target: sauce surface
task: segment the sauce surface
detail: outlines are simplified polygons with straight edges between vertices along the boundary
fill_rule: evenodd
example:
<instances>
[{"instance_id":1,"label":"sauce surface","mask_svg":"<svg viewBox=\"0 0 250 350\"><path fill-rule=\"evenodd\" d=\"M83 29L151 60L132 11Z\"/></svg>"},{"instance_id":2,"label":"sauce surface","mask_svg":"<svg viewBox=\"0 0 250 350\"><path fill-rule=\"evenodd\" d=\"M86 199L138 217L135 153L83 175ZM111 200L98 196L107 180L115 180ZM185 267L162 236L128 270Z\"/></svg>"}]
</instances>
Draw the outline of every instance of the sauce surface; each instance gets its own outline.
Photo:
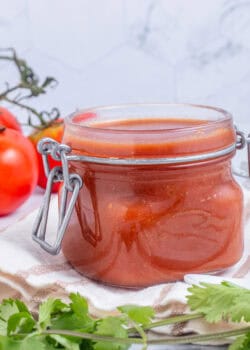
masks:
<instances>
[{"instance_id":1,"label":"sauce surface","mask_svg":"<svg viewBox=\"0 0 250 350\"><path fill-rule=\"evenodd\" d=\"M104 122L100 122L92 123L91 127L104 129L119 130L143 130L147 131L152 130L164 130L181 129L189 127L196 127L199 125L203 125L208 124L208 121L199 120L191 119L186 119L188 120L170 118L160 119L156 118L152 119L148 119L140 118L142 119L124 120L116 120Z\"/></svg>"},{"instance_id":2,"label":"sauce surface","mask_svg":"<svg viewBox=\"0 0 250 350\"><path fill-rule=\"evenodd\" d=\"M231 171L230 156L208 162L175 167L167 165L141 166L126 166L90 164L79 162L71 162L69 171L79 174L85 183L81 190L63 242L63 251L66 257L76 269L86 276L109 284L128 287L143 287L154 284L182 279L186 273L199 273L216 271L229 267L238 261L242 253L242 192L232 177ZM151 157L188 154L206 152L212 149L218 150L235 142L235 134L233 129L222 125L214 126L204 120L175 120L170 118L163 120L158 119L148 120L93 123L96 127L80 129L78 133L66 129L63 141L73 147L73 153L100 156L136 156Z\"/></svg>"},{"instance_id":3,"label":"sauce surface","mask_svg":"<svg viewBox=\"0 0 250 350\"><path fill-rule=\"evenodd\" d=\"M235 130L224 125L219 125L215 127L213 122L203 120L166 118L164 119L156 118L152 119L122 120L102 121L88 121L87 127L72 127L65 130L64 138L64 142L71 146L75 153L79 153L97 157L152 157L177 156L210 152L228 147L235 142ZM79 125L85 126L80 123Z\"/></svg>"}]
</instances>

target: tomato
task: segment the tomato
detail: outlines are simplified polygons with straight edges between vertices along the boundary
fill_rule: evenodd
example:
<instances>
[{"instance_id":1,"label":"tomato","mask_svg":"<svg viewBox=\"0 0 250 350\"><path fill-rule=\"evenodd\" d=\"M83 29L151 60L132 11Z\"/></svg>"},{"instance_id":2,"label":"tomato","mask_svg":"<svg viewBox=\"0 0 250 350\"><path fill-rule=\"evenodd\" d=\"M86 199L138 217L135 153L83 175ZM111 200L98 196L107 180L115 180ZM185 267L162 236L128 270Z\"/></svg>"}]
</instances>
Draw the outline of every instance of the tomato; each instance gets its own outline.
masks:
<instances>
[{"instance_id":1,"label":"tomato","mask_svg":"<svg viewBox=\"0 0 250 350\"><path fill-rule=\"evenodd\" d=\"M24 136L20 132L2 127L0 127L0 216L6 215L16 210L32 193L37 184L38 172L37 157L31 142Z\"/></svg>"},{"instance_id":2,"label":"tomato","mask_svg":"<svg viewBox=\"0 0 250 350\"><path fill-rule=\"evenodd\" d=\"M35 149L37 153L38 161L38 166L39 172L37 185L43 188L46 188L47 180L44 170L43 162L41 154L37 151L37 143L43 138L48 137L53 139L59 142L61 142L63 133L63 122L62 120L58 120L54 122L49 126L41 130L39 130L30 135L29 138L33 144ZM61 162L55 160L50 157L49 158L49 162L50 168L52 168L56 166L61 166ZM57 192L60 186L60 183L55 183L52 187L52 192Z\"/></svg>"},{"instance_id":3,"label":"tomato","mask_svg":"<svg viewBox=\"0 0 250 350\"><path fill-rule=\"evenodd\" d=\"M17 131L22 132L20 124L18 122L13 114L5 108L1 107L0 108L0 125L2 125L8 128L13 129Z\"/></svg>"}]
</instances>

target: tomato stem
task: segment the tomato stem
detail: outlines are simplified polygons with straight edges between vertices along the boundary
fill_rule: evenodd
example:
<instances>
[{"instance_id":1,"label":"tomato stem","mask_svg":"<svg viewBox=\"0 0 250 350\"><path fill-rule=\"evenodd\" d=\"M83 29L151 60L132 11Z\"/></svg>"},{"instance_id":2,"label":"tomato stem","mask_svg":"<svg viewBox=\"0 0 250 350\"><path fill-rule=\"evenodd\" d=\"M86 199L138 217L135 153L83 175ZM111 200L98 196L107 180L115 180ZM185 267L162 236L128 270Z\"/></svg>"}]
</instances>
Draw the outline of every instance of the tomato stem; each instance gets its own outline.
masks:
<instances>
[{"instance_id":1,"label":"tomato stem","mask_svg":"<svg viewBox=\"0 0 250 350\"><path fill-rule=\"evenodd\" d=\"M50 111L38 111L34 108L26 104L21 102L21 101L30 99L46 93L48 87L54 87L57 83L56 79L52 77L46 77L42 82L38 77L31 67L27 64L25 60L17 56L16 51L12 48L7 48L5 49L0 49L0 51L8 52L6 54L0 55L0 60L10 61L15 65L20 77L19 83L11 87L6 81L6 87L4 91L0 93L0 101L2 100L26 110L29 114L28 119L28 125L35 129L40 129L45 128L49 125L55 121L60 117L60 113L58 109L54 108ZM31 116L35 116L37 118L38 122L34 124Z\"/></svg>"}]
</instances>

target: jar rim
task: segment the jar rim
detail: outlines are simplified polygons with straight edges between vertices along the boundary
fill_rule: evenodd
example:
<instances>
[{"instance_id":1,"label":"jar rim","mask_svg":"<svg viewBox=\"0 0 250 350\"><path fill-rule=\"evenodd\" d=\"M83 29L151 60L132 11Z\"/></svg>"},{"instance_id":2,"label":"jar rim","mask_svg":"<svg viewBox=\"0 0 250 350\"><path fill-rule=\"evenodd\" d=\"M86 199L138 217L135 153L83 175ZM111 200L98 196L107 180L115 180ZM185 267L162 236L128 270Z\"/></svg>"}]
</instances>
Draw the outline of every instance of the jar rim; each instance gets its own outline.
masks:
<instances>
[{"instance_id":1,"label":"jar rim","mask_svg":"<svg viewBox=\"0 0 250 350\"><path fill-rule=\"evenodd\" d=\"M78 123L73 121L74 118L83 114L101 112L114 111L118 111L125 110L131 108L159 108L157 107L166 108L190 108L194 110L209 111L215 112L220 118L212 120L204 119L207 123L207 127L212 126L228 121L232 121L233 118L231 113L222 108L207 105L187 103L127 103L129 104L124 104L104 105L91 107L80 109L76 111L65 117L65 123L72 126L81 128L83 130L89 130L93 129L97 132L110 132L119 134L123 133L134 134L132 133L140 134L144 134L146 130L148 134L149 133L164 133L173 131L182 131L185 129L191 131L194 129L204 128L204 125L196 125L186 126L182 128L170 129L165 128L157 129L135 129L137 130L129 129L116 129L111 127L107 128L89 125Z\"/></svg>"}]
</instances>

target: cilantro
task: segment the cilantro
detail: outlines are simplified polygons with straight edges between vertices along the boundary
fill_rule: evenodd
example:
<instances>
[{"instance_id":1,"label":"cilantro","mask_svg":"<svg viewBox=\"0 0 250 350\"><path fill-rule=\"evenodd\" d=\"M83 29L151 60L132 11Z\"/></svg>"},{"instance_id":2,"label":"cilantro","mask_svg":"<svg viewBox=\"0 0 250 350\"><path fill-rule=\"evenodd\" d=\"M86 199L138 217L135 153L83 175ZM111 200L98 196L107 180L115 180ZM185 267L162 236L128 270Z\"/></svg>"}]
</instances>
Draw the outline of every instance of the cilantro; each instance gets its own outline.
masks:
<instances>
[{"instance_id":1,"label":"cilantro","mask_svg":"<svg viewBox=\"0 0 250 350\"><path fill-rule=\"evenodd\" d=\"M85 317L88 313L88 305L87 300L78 293L77 294L71 293L70 296L71 302L70 306L73 312L81 317L84 315Z\"/></svg>"},{"instance_id":2,"label":"cilantro","mask_svg":"<svg viewBox=\"0 0 250 350\"><path fill-rule=\"evenodd\" d=\"M8 300L3 300L2 304L0 304L0 319L6 321L10 318L9 317L19 312L25 312L29 313L28 309L24 303L19 300L7 299Z\"/></svg>"},{"instance_id":3,"label":"cilantro","mask_svg":"<svg viewBox=\"0 0 250 350\"><path fill-rule=\"evenodd\" d=\"M37 337L25 338L24 340L20 341L11 338L6 336L0 336L0 350L50 350L54 350L55 348L50 346L46 341L44 337Z\"/></svg>"},{"instance_id":4,"label":"cilantro","mask_svg":"<svg viewBox=\"0 0 250 350\"><path fill-rule=\"evenodd\" d=\"M229 346L229 350L248 350L250 347L250 340L248 335L242 335L244 336L240 336Z\"/></svg>"},{"instance_id":5,"label":"cilantro","mask_svg":"<svg viewBox=\"0 0 250 350\"><path fill-rule=\"evenodd\" d=\"M249 350L250 348L250 332L249 332L244 335L236 338L234 342L229 346L228 350Z\"/></svg>"},{"instance_id":6,"label":"cilantro","mask_svg":"<svg viewBox=\"0 0 250 350\"><path fill-rule=\"evenodd\" d=\"M90 317L89 313L87 300L79 294L73 294L73 293L69 295L71 302L68 309L63 312L56 315L51 319L51 329L61 329L76 330L80 330L83 332L87 332L92 333L94 329L95 325L95 321Z\"/></svg>"},{"instance_id":7,"label":"cilantro","mask_svg":"<svg viewBox=\"0 0 250 350\"><path fill-rule=\"evenodd\" d=\"M65 309L69 309L68 308L67 304L63 303L60 299L55 299L49 298L39 306L39 316L38 323L41 329L45 329L49 326L51 325L51 320L52 316L61 312Z\"/></svg>"},{"instance_id":8,"label":"cilantro","mask_svg":"<svg viewBox=\"0 0 250 350\"><path fill-rule=\"evenodd\" d=\"M139 334L142 339L144 347L141 349L144 350L147 348L147 336L142 326L147 326L152 323L152 319L155 315L155 313L152 307L147 306L141 307L134 305L127 305L119 307L118 306L118 310L120 310L123 314L127 316L127 320L134 326L134 330Z\"/></svg>"},{"instance_id":9,"label":"cilantro","mask_svg":"<svg viewBox=\"0 0 250 350\"><path fill-rule=\"evenodd\" d=\"M18 300L8 299L3 301L0 305L0 350L53 350L57 349L76 350L127 350L131 344L140 344L145 350L149 344L198 343L222 339L227 340L234 338L234 342L230 345L229 350L250 350L250 326L233 330L201 335L189 335L177 337L171 337L156 339L149 339L147 331L155 327L183 322L193 319L203 317L209 322L217 322L221 320L230 320L234 322L250 321L250 290L225 282L219 285L202 283L198 286L192 286L189 290L188 303L192 311L198 312L185 315L174 316L155 322L154 310L147 306L141 307L134 305L127 305L117 308L121 312L116 316L110 316L95 320L89 313L87 300L79 294L70 294L69 303L65 303L58 299L49 298L39 306L39 318L35 319L24 303Z\"/></svg>"},{"instance_id":10,"label":"cilantro","mask_svg":"<svg viewBox=\"0 0 250 350\"><path fill-rule=\"evenodd\" d=\"M248 322L250 321L250 290L237 286L228 282L223 282L217 286L217 284L201 283L199 286L195 285L188 289L191 294L188 297L188 303L191 309L204 314L204 316L208 322L217 322L229 319L234 322L239 322L244 320Z\"/></svg>"},{"instance_id":11,"label":"cilantro","mask_svg":"<svg viewBox=\"0 0 250 350\"><path fill-rule=\"evenodd\" d=\"M36 322L30 314L31 313L25 312L20 312L11 316L8 320L7 329L7 333L8 335L22 333L31 333L34 328Z\"/></svg>"},{"instance_id":12,"label":"cilantro","mask_svg":"<svg viewBox=\"0 0 250 350\"><path fill-rule=\"evenodd\" d=\"M50 335L50 338L54 340L55 342L55 346L57 347L59 346L65 348L63 349L74 350L80 350L80 346L78 341L78 343L71 339L71 340L65 337L66 336L56 335Z\"/></svg>"},{"instance_id":13,"label":"cilantro","mask_svg":"<svg viewBox=\"0 0 250 350\"><path fill-rule=\"evenodd\" d=\"M124 306L118 307L118 311L119 310L123 313L129 316L130 320L131 320L141 325L146 326L150 324L155 315L155 313L152 307L147 306L141 307L134 305L126 305Z\"/></svg>"},{"instance_id":14,"label":"cilantro","mask_svg":"<svg viewBox=\"0 0 250 350\"><path fill-rule=\"evenodd\" d=\"M95 334L109 336L111 336L119 338L127 338L128 336L127 331L124 327L124 321L122 318L109 316L109 317L102 319L97 322L97 326ZM124 350L128 348L128 345L124 344L112 343L112 344L99 341L94 346L94 350Z\"/></svg>"}]
</instances>

